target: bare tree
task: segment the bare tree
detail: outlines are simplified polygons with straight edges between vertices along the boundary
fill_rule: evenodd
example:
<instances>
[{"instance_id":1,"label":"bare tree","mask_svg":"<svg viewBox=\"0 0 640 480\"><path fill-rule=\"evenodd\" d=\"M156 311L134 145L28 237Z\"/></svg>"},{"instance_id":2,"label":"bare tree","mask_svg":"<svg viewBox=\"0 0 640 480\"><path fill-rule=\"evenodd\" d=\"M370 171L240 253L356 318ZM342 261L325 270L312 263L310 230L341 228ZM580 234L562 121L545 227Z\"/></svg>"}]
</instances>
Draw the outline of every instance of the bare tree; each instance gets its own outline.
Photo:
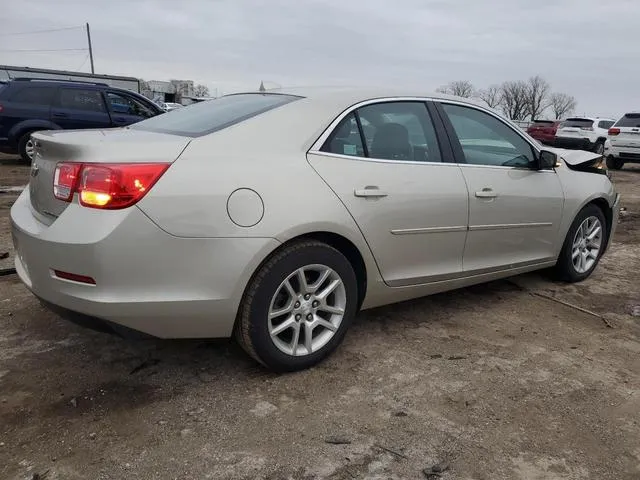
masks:
<instances>
[{"instance_id":1,"label":"bare tree","mask_svg":"<svg viewBox=\"0 0 640 480\"><path fill-rule=\"evenodd\" d=\"M550 105L556 120L557 119L560 119L566 115L571 114L575 110L577 103L576 99L572 96L562 93L555 93L550 96Z\"/></svg>"},{"instance_id":2,"label":"bare tree","mask_svg":"<svg viewBox=\"0 0 640 480\"><path fill-rule=\"evenodd\" d=\"M209 90L207 86L200 84L199 84L194 87L194 96L199 97L208 97L209 95Z\"/></svg>"},{"instance_id":3,"label":"bare tree","mask_svg":"<svg viewBox=\"0 0 640 480\"><path fill-rule=\"evenodd\" d=\"M501 98L501 106L504 113L509 118L513 120L524 120L528 113L528 105L527 101L528 97L528 86L526 82L522 81L507 81L500 86Z\"/></svg>"},{"instance_id":4,"label":"bare tree","mask_svg":"<svg viewBox=\"0 0 640 480\"><path fill-rule=\"evenodd\" d=\"M479 90L477 93L478 98L482 100L491 108L496 108L500 106L502 102L502 92L500 86L496 85L492 85L485 89Z\"/></svg>"},{"instance_id":5,"label":"bare tree","mask_svg":"<svg viewBox=\"0 0 640 480\"><path fill-rule=\"evenodd\" d=\"M541 77L537 75L528 79L526 94L526 102L527 114L530 115L531 121L533 121L540 116L549 105L550 84Z\"/></svg>"},{"instance_id":6,"label":"bare tree","mask_svg":"<svg viewBox=\"0 0 640 480\"><path fill-rule=\"evenodd\" d=\"M437 89L438 92L442 93L456 96L460 97L469 98L473 96L475 90L471 82L464 80L460 81L453 81L448 84Z\"/></svg>"}]
</instances>

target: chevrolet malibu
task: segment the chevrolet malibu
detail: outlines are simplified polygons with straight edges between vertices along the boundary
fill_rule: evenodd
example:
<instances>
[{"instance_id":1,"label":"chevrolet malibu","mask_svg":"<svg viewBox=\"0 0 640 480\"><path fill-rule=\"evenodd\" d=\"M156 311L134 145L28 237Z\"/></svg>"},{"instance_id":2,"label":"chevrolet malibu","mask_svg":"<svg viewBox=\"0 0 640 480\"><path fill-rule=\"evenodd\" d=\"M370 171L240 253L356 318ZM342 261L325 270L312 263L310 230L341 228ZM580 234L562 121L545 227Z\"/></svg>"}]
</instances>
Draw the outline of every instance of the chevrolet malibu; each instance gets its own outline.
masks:
<instances>
[{"instance_id":1,"label":"chevrolet malibu","mask_svg":"<svg viewBox=\"0 0 640 480\"><path fill-rule=\"evenodd\" d=\"M35 153L29 186L11 208L17 272L22 281L44 304L75 319L98 321L118 331L136 331L164 338L235 337L251 357L276 372L308 368L325 358L340 344L357 311L549 267L568 283L584 280L594 271L616 228L619 197L609 179L602 155L546 148L494 112L468 100L441 95L359 89L319 88L235 94L180 109L124 128L59 132L38 132L33 135Z\"/></svg>"}]
</instances>

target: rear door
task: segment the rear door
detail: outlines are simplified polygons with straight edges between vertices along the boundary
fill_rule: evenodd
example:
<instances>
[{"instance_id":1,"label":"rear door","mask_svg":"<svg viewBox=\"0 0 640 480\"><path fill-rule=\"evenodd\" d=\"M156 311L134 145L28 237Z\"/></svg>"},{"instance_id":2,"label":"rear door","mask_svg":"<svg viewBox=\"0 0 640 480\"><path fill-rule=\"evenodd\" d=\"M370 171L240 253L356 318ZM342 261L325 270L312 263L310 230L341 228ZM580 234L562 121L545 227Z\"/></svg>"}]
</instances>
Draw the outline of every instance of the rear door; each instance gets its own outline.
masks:
<instances>
[{"instance_id":1,"label":"rear door","mask_svg":"<svg viewBox=\"0 0 640 480\"><path fill-rule=\"evenodd\" d=\"M6 91L2 97L2 108L0 114L0 139L7 138L12 134L20 133L11 129L16 125L26 120L41 120L45 122L49 122L51 102L56 88L46 85L40 85L29 82L15 82L11 87L5 86Z\"/></svg>"},{"instance_id":2,"label":"rear door","mask_svg":"<svg viewBox=\"0 0 640 480\"><path fill-rule=\"evenodd\" d=\"M612 146L623 149L631 154L635 153L640 155L640 113L628 113L616 122L611 129L609 138Z\"/></svg>"},{"instance_id":3,"label":"rear door","mask_svg":"<svg viewBox=\"0 0 640 480\"><path fill-rule=\"evenodd\" d=\"M51 109L51 121L58 125L64 129L74 129L107 128L112 126L111 119L101 92L98 88L94 88L85 86L61 86L58 89L55 101Z\"/></svg>"},{"instance_id":4,"label":"rear door","mask_svg":"<svg viewBox=\"0 0 640 480\"><path fill-rule=\"evenodd\" d=\"M358 225L370 247L386 283L392 286L401 286L425 283L459 277L462 273L462 262L468 218L468 193L460 168L455 164L448 143L441 146L435 131L439 128L445 136L442 124L434 121L423 101L378 101L362 106L347 114L336 126L320 147L311 150L308 156L309 162L339 197Z\"/></svg>"},{"instance_id":5,"label":"rear door","mask_svg":"<svg viewBox=\"0 0 640 480\"><path fill-rule=\"evenodd\" d=\"M464 272L471 275L500 270L516 268L552 261L557 253L556 241L563 210L564 196L561 184L554 170L537 170L535 158L537 151L519 132L493 114L471 106L444 102L438 106L449 132L454 152L462 170L469 192L469 226L463 261Z\"/></svg>"},{"instance_id":6,"label":"rear door","mask_svg":"<svg viewBox=\"0 0 640 480\"><path fill-rule=\"evenodd\" d=\"M158 113L148 105L144 104L141 100L121 92L110 90L105 91L109 111L111 115L112 121L114 126L126 126L156 115Z\"/></svg>"}]
</instances>

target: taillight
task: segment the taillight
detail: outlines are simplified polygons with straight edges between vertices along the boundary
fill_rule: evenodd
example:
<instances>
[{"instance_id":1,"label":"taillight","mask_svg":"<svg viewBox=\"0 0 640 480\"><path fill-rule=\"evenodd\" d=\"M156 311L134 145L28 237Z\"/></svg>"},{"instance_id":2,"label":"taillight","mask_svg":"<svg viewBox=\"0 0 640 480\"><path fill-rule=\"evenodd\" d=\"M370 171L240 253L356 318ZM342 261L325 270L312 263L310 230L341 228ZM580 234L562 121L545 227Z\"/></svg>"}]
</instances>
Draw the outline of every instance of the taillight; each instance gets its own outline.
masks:
<instances>
[{"instance_id":1,"label":"taillight","mask_svg":"<svg viewBox=\"0 0 640 480\"><path fill-rule=\"evenodd\" d=\"M74 194L78 192L80 204L87 207L105 209L122 209L133 205L139 201L157 181L170 165L165 163L141 164L98 164L58 163L54 177L54 195L61 200L70 202Z\"/></svg>"},{"instance_id":2,"label":"taillight","mask_svg":"<svg viewBox=\"0 0 640 480\"><path fill-rule=\"evenodd\" d=\"M620 134L620 129L618 128L610 128L608 131L608 135L612 136L616 136L616 135Z\"/></svg>"},{"instance_id":3,"label":"taillight","mask_svg":"<svg viewBox=\"0 0 640 480\"><path fill-rule=\"evenodd\" d=\"M1 105L3 104L0 104L0 114L3 110L5 108Z\"/></svg>"},{"instance_id":4,"label":"taillight","mask_svg":"<svg viewBox=\"0 0 640 480\"><path fill-rule=\"evenodd\" d=\"M61 163L56 166L56 169L54 175L54 196L58 199L69 202L72 200L77 182L78 173L82 164L66 163Z\"/></svg>"}]
</instances>

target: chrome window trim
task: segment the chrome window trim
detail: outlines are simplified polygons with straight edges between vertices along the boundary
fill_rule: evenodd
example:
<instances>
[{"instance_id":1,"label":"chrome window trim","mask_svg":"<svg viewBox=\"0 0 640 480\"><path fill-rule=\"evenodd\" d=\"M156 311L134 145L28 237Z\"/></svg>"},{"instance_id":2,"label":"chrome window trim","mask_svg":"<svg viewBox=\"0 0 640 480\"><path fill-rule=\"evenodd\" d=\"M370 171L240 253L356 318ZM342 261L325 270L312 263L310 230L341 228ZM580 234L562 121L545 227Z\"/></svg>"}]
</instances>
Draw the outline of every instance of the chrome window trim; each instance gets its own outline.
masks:
<instances>
[{"instance_id":1,"label":"chrome window trim","mask_svg":"<svg viewBox=\"0 0 640 480\"><path fill-rule=\"evenodd\" d=\"M422 103L429 102L457 105L478 110L488 114L512 129L527 142L538 156L542 150L536 146L536 142L516 125L498 115L490 109L471 103L434 97L418 97L414 96L400 97L381 97L361 101L350 106L340 113L326 128L306 153L311 154L364 161L371 161L385 163L426 165L424 164L437 165L464 166L469 167L492 168L555 173L554 169L544 170L533 170L529 168L504 166L480 165L462 163L436 162L427 162L385 159L375 159L366 157L337 154L320 150L327 139L342 120L347 116L362 107L373 104L403 102L418 102Z\"/></svg>"}]
</instances>

